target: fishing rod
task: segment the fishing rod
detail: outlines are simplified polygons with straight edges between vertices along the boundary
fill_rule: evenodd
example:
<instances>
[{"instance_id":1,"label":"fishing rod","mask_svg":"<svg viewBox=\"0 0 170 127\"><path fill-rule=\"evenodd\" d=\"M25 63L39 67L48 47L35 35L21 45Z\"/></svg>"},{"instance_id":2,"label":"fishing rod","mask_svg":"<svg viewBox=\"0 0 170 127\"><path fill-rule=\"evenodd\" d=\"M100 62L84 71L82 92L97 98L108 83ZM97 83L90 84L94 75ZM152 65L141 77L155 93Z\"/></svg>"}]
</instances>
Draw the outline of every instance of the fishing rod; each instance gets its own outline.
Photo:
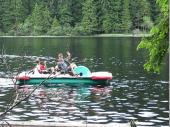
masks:
<instances>
[{"instance_id":1,"label":"fishing rod","mask_svg":"<svg viewBox=\"0 0 170 127\"><path fill-rule=\"evenodd\" d=\"M12 105L12 106L7 109L6 110L6 111L1 114L0 115L0 120L2 120L5 115L15 107L21 103L23 101L27 100L35 91L37 89L45 82L50 79L50 78L52 74L52 73L38 85L25 97L16 103Z\"/></svg>"}]
</instances>

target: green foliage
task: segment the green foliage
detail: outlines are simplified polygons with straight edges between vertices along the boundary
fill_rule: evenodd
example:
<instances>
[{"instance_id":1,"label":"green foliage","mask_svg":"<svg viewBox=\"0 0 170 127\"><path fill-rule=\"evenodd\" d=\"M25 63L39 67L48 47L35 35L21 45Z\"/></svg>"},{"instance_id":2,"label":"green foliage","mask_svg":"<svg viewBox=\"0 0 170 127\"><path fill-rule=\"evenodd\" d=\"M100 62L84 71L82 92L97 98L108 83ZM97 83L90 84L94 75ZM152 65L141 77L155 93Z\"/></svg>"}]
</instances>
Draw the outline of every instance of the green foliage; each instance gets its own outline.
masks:
<instances>
[{"instance_id":1,"label":"green foliage","mask_svg":"<svg viewBox=\"0 0 170 127\"><path fill-rule=\"evenodd\" d=\"M147 31L151 29L153 26L153 22L152 22L150 17L146 16L144 16L143 19L143 23L140 25L143 27L143 31Z\"/></svg>"},{"instance_id":2,"label":"green foliage","mask_svg":"<svg viewBox=\"0 0 170 127\"><path fill-rule=\"evenodd\" d=\"M66 26L70 26L71 22L72 22L73 18L71 13L70 2L67 1L69 0L59 0L59 11L58 9L59 13L59 19L61 20L59 20L62 27Z\"/></svg>"},{"instance_id":3,"label":"green foliage","mask_svg":"<svg viewBox=\"0 0 170 127\"><path fill-rule=\"evenodd\" d=\"M74 36L79 35L86 35L85 31L84 33L84 28L81 26L78 25L73 28L75 29L72 29L71 35L76 35Z\"/></svg>"},{"instance_id":4,"label":"green foliage","mask_svg":"<svg viewBox=\"0 0 170 127\"><path fill-rule=\"evenodd\" d=\"M15 19L15 23L18 24L24 21L25 19L28 15L28 10L24 7L23 3L25 2L22 0L13 0L16 2L13 3L14 7L14 13L15 11L14 15Z\"/></svg>"},{"instance_id":5,"label":"green foliage","mask_svg":"<svg viewBox=\"0 0 170 127\"><path fill-rule=\"evenodd\" d=\"M42 5L40 5L36 4L32 14L31 19L33 26L33 33L36 34L42 34L46 33L48 29L49 29L51 25L50 26L51 19L50 14L47 7L45 7Z\"/></svg>"},{"instance_id":6,"label":"green foliage","mask_svg":"<svg viewBox=\"0 0 170 127\"><path fill-rule=\"evenodd\" d=\"M120 15L121 15L120 10L121 12L121 8L122 4L121 6L121 0L112 0L112 6L114 7L113 10L112 21L113 25L112 23L113 31L115 33L119 33L120 31L121 20Z\"/></svg>"},{"instance_id":7,"label":"green foliage","mask_svg":"<svg viewBox=\"0 0 170 127\"><path fill-rule=\"evenodd\" d=\"M130 3L130 11L132 19L132 28L131 28L132 30L137 29L141 30L144 28L142 27L143 21L143 17L147 16L150 17L150 15L149 2L146 0L131 0Z\"/></svg>"},{"instance_id":8,"label":"green foliage","mask_svg":"<svg viewBox=\"0 0 170 127\"><path fill-rule=\"evenodd\" d=\"M32 35L33 24L31 18L31 16L29 16L25 21L25 22L20 24L19 27L19 29L18 32L19 30L18 35Z\"/></svg>"},{"instance_id":9,"label":"green foliage","mask_svg":"<svg viewBox=\"0 0 170 127\"><path fill-rule=\"evenodd\" d=\"M133 31L148 32L153 24L155 24L155 20L158 16L159 9L155 2L157 0L0 0L0 30L3 33L7 33L10 35L42 35L53 32L57 35L62 33L70 35L69 34L75 35L100 34L104 33L108 34L113 33L129 33ZM159 0L157 4L163 4ZM167 8L166 4L165 7L163 8ZM61 31L64 30L64 32Z\"/></svg>"},{"instance_id":10,"label":"green foliage","mask_svg":"<svg viewBox=\"0 0 170 127\"><path fill-rule=\"evenodd\" d=\"M156 0L151 0L147 1L150 3L150 9L151 15L151 19L154 23L156 21L159 15L159 11L160 9L158 5L157 3L156 5Z\"/></svg>"},{"instance_id":11,"label":"green foliage","mask_svg":"<svg viewBox=\"0 0 170 127\"><path fill-rule=\"evenodd\" d=\"M59 21L55 18L57 17L54 17L51 28L54 28L60 26Z\"/></svg>"},{"instance_id":12,"label":"green foliage","mask_svg":"<svg viewBox=\"0 0 170 127\"><path fill-rule=\"evenodd\" d=\"M15 22L14 19L15 21L13 13L14 12L12 6L11 5L11 1L9 0L4 0L6 1L1 1L2 6L1 4L2 9L1 7L2 14L1 15L2 29L4 32L8 32L11 28Z\"/></svg>"},{"instance_id":13,"label":"green foliage","mask_svg":"<svg viewBox=\"0 0 170 127\"><path fill-rule=\"evenodd\" d=\"M168 9L168 0L157 0L157 2L159 5L161 9L162 14L159 19L159 23L151 29L150 33L153 35L149 38L144 38L139 44L137 49L142 48L144 48L148 50L149 55L148 56L148 60L146 64L145 62L144 68L148 71L160 72L160 69L161 63L163 59L168 52L169 43L168 45L169 37L169 32L168 28L169 24Z\"/></svg>"},{"instance_id":14,"label":"green foliage","mask_svg":"<svg viewBox=\"0 0 170 127\"><path fill-rule=\"evenodd\" d=\"M121 27L121 32L123 32L127 33L130 29L132 25L131 21L130 18L131 20L129 7L130 5L130 1L128 0L123 0L122 3L122 7L121 11L122 9L121 18L121 22L120 29Z\"/></svg>"},{"instance_id":15,"label":"green foliage","mask_svg":"<svg viewBox=\"0 0 170 127\"><path fill-rule=\"evenodd\" d=\"M112 23L113 25L111 15L113 14L107 14L104 16L103 25L103 29L105 33L112 33L113 30Z\"/></svg>"},{"instance_id":16,"label":"green foliage","mask_svg":"<svg viewBox=\"0 0 170 127\"><path fill-rule=\"evenodd\" d=\"M35 4L35 5L34 9L32 13L25 21L25 23L24 23L22 28L24 29L25 27L24 33L30 32L31 35L39 35L43 34L47 32L51 25L51 19L50 14L47 7L45 7L42 5Z\"/></svg>"},{"instance_id":17,"label":"green foliage","mask_svg":"<svg viewBox=\"0 0 170 127\"><path fill-rule=\"evenodd\" d=\"M76 25L81 23L82 17L82 5L83 7L82 2L83 4L84 0L70 0L68 1L72 3L70 3L70 8L72 19L71 23L70 21L70 26L75 27Z\"/></svg>"},{"instance_id":18,"label":"green foliage","mask_svg":"<svg viewBox=\"0 0 170 127\"><path fill-rule=\"evenodd\" d=\"M97 13L97 9L95 5L95 1L93 0L86 0L83 6L83 13L82 11L83 15L83 18L81 23L83 28L84 28L84 32L88 34L93 34L97 31L97 27L98 25L96 13Z\"/></svg>"},{"instance_id":19,"label":"green foliage","mask_svg":"<svg viewBox=\"0 0 170 127\"><path fill-rule=\"evenodd\" d=\"M111 1L107 0L103 2L103 8L102 6L103 12L105 15L103 17L103 24L102 22L103 31L106 33L112 33L113 31L113 26L112 28L113 24L113 15L114 15L113 11L113 7Z\"/></svg>"},{"instance_id":20,"label":"green foliage","mask_svg":"<svg viewBox=\"0 0 170 127\"><path fill-rule=\"evenodd\" d=\"M47 34L49 35L56 36L60 36L69 35L70 36L73 28L69 26L67 27L63 27L60 26L53 28L50 30L49 30Z\"/></svg>"}]
</instances>

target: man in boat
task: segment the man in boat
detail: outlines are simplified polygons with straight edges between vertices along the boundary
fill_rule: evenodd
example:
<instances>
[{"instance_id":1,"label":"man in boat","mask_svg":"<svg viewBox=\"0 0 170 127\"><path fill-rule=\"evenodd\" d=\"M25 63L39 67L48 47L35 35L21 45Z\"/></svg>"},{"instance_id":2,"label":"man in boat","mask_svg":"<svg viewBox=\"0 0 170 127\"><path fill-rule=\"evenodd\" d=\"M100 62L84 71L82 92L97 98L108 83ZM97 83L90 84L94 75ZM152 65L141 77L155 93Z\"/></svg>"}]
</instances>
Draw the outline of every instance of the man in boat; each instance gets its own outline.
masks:
<instances>
[{"instance_id":1,"label":"man in boat","mask_svg":"<svg viewBox=\"0 0 170 127\"><path fill-rule=\"evenodd\" d=\"M75 65L77 64L71 63L71 55L69 51L65 52L67 53L67 57L65 58L64 58L62 53L60 53L58 54L57 63L57 67L56 65L55 69L60 71L60 72L65 74L66 73L71 74L69 75L74 75L72 69L77 66Z\"/></svg>"},{"instance_id":2,"label":"man in boat","mask_svg":"<svg viewBox=\"0 0 170 127\"><path fill-rule=\"evenodd\" d=\"M58 56L57 63L57 67L56 68L62 73L68 73L70 64L68 60L70 59L70 54L69 52L69 57L68 55L66 59L65 60L62 53L59 53Z\"/></svg>"}]
</instances>

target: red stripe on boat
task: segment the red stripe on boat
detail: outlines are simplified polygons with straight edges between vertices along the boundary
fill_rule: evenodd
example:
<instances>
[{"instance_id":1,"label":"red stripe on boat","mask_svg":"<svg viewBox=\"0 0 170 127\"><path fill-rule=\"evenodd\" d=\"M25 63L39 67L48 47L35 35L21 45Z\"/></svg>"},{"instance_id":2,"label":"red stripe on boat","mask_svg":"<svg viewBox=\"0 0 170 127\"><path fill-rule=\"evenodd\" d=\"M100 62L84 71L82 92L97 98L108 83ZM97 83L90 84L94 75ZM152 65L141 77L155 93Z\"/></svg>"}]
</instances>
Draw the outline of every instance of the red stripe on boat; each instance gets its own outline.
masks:
<instances>
[{"instance_id":1,"label":"red stripe on boat","mask_svg":"<svg viewBox=\"0 0 170 127\"><path fill-rule=\"evenodd\" d=\"M23 77L18 77L15 79L22 80L29 80L31 78L27 76L21 76Z\"/></svg>"},{"instance_id":2,"label":"red stripe on boat","mask_svg":"<svg viewBox=\"0 0 170 127\"><path fill-rule=\"evenodd\" d=\"M92 79L95 80L111 80L113 78L110 76L92 76Z\"/></svg>"}]
</instances>

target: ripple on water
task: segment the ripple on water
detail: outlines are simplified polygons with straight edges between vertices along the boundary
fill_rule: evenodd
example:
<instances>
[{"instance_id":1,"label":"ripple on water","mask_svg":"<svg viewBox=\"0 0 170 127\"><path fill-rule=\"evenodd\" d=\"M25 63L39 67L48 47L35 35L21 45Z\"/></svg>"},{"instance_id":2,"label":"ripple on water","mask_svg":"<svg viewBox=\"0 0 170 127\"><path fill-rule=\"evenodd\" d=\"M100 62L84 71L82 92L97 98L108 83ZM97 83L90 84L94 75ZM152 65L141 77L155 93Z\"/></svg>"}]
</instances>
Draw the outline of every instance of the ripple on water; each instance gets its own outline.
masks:
<instances>
[{"instance_id":1,"label":"ripple on water","mask_svg":"<svg viewBox=\"0 0 170 127\"><path fill-rule=\"evenodd\" d=\"M22 103L23 108L14 108L12 113L16 113L23 114L18 117L12 114L12 117L7 117L8 121L9 119L16 120L35 119L38 121L62 122L83 121L81 122L85 122L87 115L87 123L100 123L117 122L121 122L128 121L133 119L135 120L143 117L145 121L141 124L146 125L154 125L155 123L162 124L166 124L169 119L162 117L156 117L159 115L157 114L160 110L163 115L168 116L169 111L167 110L166 106L161 108L156 107L157 102L167 105L169 101L165 99L159 100L161 95L152 92L153 98L150 98L150 93L147 92L143 93L144 97L140 98L144 103L137 99L139 91L146 89L143 83L144 81L140 84L139 84L138 80L134 81L137 85L133 85L129 84L131 82L124 79L121 84L119 80L114 81L115 85L111 89L107 87L112 92L110 95L109 91L106 95L103 91L100 93L91 94L92 88L88 88L88 93L75 93L80 89L72 88L60 88L45 90L49 95L50 99L40 105L37 103L40 97L39 98L36 94L31 97L28 102ZM13 89L11 88L2 88L0 91L0 97L2 98ZM69 100L68 92L73 89L73 93L70 95L74 97ZM5 102L0 101L1 107L3 106ZM123 90L123 95L117 94ZM133 116L133 114L137 114L135 113L139 112L137 115ZM151 112L153 108L155 112ZM150 118L148 121L145 119ZM103 87L102 90L106 90ZM84 94L86 96L83 99ZM41 88L38 92L42 90ZM153 100L156 98L158 100Z\"/></svg>"},{"instance_id":2,"label":"ripple on water","mask_svg":"<svg viewBox=\"0 0 170 127\"><path fill-rule=\"evenodd\" d=\"M65 119L59 116L54 116L52 117L48 117L48 120L56 122L67 122L68 120L69 119Z\"/></svg>"},{"instance_id":3,"label":"ripple on water","mask_svg":"<svg viewBox=\"0 0 170 127\"><path fill-rule=\"evenodd\" d=\"M64 107L58 107L59 109L64 110L77 110L77 107L70 107L64 106L66 107L62 106Z\"/></svg>"},{"instance_id":4,"label":"ripple on water","mask_svg":"<svg viewBox=\"0 0 170 127\"><path fill-rule=\"evenodd\" d=\"M165 113L169 114L169 111L162 111Z\"/></svg>"},{"instance_id":5,"label":"ripple on water","mask_svg":"<svg viewBox=\"0 0 170 127\"><path fill-rule=\"evenodd\" d=\"M7 78L0 78L0 87L14 87L14 85L12 84L14 84L12 80L13 79Z\"/></svg>"},{"instance_id":6,"label":"ripple on water","mask_svg":"<svg viewBox=\"0 0 170 127\"><path fill-rule=\"evenodd\" d=\"M127 116L126 119L131 120L137 120L137 118L132 116Z\"/></svg>"},{"instance_id":7,"label":"ripple on water","mask_svg":"<svg viewBox=\"0 0 170 127\"><path fill-rule=\"evenodd\" d=\"M20 108L14 108L13 111L16 112L22 112L26 111L26 109Z\"/></svg>"},{"instance_id":8,"label":"ripple on water","mask_svg":"<svg viewBox=\"0 0 170 127\"><path fill-rule=\"evenodd\" d=\"M33 113L25 112L27 113L23 113L27 116L33 117L33 116L37 117L38 115Z\"/></svg>"},{"instance_id":9,"label":"ripple on water","mask_svg":"<svg viewBox=\"0 0 170 127\"><path fill-rule=\"evenodd\" d=\"M162 103L170 103L166 100L162 100L164 101L159 101Z\"/></svg>"},{"instance_id":10,"label":"ripple on water","mask_svg":"<svg viewBox=\"0 0 170 127\"><path fill-rule=\"evenodd\" d=\"M87 122L90 123L104 123L108 122L108 120L106 116L86 116Z\"/></svg>"},{"instance_id":11,"label":"ripple on water","mask_svg":"<svg viewBox=\"0 0 170 127\"><path fill-rule=\"evenodd\" d=\"M6 95L7 94L0 94L0 97L2 97Z\"/></svg>"},{"instance_id":12,"label":"ripple on water","mask_svg":"<svg viewBox=\"0 0 170 127\"><path fill-rule=\"evenodd\" d=\"M106 111L100 108L94 108L91 110L98 112L99 112Z\"/></svg>"},{"instance_id":13,"label":"ripple on water","mask_svg":"<svg viewBox=\"0 0 170 127\"><path fill-rule=\"evenodd\" d=\"M10 120L9 119L13 121L21 121L21 119L19 115L8 115L10 116L6 116L6 119Z\"/></svg>"},{"instance_id":14,"label":"ripple on water","mask_svg":"<svg viewBox=\"0 0 170 127\"><path fill-rule=\"evenodd\" d=\"M153 112L148 112L142 111L141 113L140 111L138 115L137 113L138 116L146 118L151 118L159 115Z\"/></svg>"},{"instance_id":15,"label":"ripple on water","mask_svg":"<svg viewBox=\"0 0 170 127\"><path fill-rule=\"evenodd\" d=\"M48 111L39 110L35 110L37 109L33 110L30 112L37 114L46 113Z\"/></svg>"},{"instance_id":16,"label":"ripple on water","mask_svg":"<svg viewBox=\"0 0 170 127\"><path fill-rule=\"evenodd\" d=\"M169 117L164 118L166 117L157 117L157 119L165 121L169 121Z\"/></svg>"},{"instance_id":17,"label":"ripple on water","mask_svg":"<svg viewBox=\"0 0 170 127\"><path fill-rule=\"evenodd\" d=\"M102 112L97 112L97 114L102 115L110 115L118 113L114 111L104 111Z\"/></svg>"},{"instance_id":18,"label":"ripple on water","mask_svg":"<svg viewBox=\"0 0 170 127\"><path fill-rule=\"evenodd\" d=\"M130 110L126 110L130 113L132 113L136 111L132 109Z\"/></svg>"},{"instance_id":19,"label":"ripple on water","mask_svg":"<svg viewBox=\"0 0 170 127\"><path fill-rule=\"evenodd\" d=\"M151 121L149 122L159 123L163 123L165 121L160 120L152 119L148 121Z\"/></svg>"},{"instance_id":20,"label":"ripple on water","mask_svg":"<svg viewBox=\"0 0 170 127\"><path fill-rule=\"evenodd\" d=\"M115 122L118 123L122 121L119 119L113 119L112 122Z\"/></svg>"},{"instance_id":21,"label":"ripple on water","mask_svg":"<svg viewBox=\"0 0 170 127\"><path fill-rule=\"evenodd\" d=\"M144 126L151 126L155 124L152 122L137 122L138 125L141 126L139 125Z\"/></svg>"}]
</instances>

